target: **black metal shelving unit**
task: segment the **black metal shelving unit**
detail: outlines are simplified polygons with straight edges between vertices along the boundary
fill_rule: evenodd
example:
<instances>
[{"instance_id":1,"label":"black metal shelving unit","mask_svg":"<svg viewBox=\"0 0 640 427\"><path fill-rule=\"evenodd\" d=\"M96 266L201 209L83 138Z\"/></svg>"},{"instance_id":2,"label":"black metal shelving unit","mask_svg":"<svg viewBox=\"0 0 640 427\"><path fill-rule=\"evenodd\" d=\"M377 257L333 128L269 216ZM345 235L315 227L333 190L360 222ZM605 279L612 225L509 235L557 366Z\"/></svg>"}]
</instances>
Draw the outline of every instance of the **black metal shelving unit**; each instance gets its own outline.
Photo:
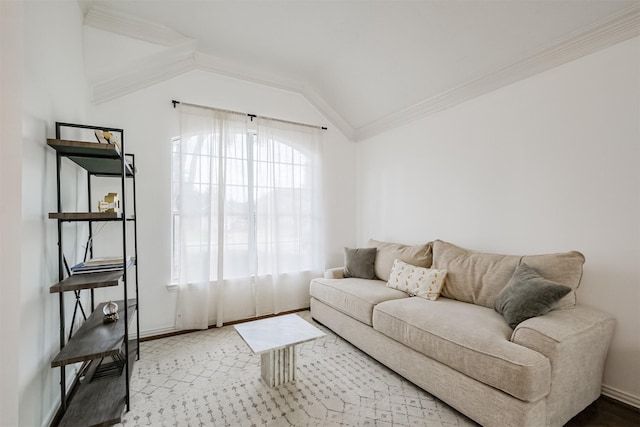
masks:
<instances>
[{"instance_id":1,"label":"black metal shelving unit","mask_svg":"<svg viewBox=\"0 0 640 427\"><path fill-rule=\"evenodd\" d=\"M110 425L120 422L123 411L130 408L130 377L134 361L139 359L139 314L136 197L136 178L135 155L125 152L124 129L56 122L56 139L47 139L47 145L56 151L57 212L50 213L48 218L57 220L59 281L50 287L50 293L59 293L60 329L60 351L51 363L52 368L60 368L61 414L58 425L81 425L85 426ZM70 274L63 251L63 222L85 222L88 226L87 256L93 257L93 232L94 222L120 222L122 229L122 267L114 271L79 274ZM61 171L64 157L87 171L88 210L84 212L64 212L62 207L61 186ZM93 212L91 208L91 185L93 177L110 177L120 180L121 212ZM103 308L106 302L96 305L94 290L101 287L123 286L123 300L117 301L119 320L111 323L103 323ZM120 134L120 146L95 142L61 139L61 128L72 128ZM75 305L67 337L64 292L75 292ZM71 390L67 393L66 366L80 362L84 363L74 378ZM90 291L91 309L88 317L82 304L81 291ZM135 317L136 323L136 339L128 340L130 323ZM133 206L131 210L127 205L128 181L131 181ZM82 316L85 320L76 332L72 331L77 317ZM135 298L129 298L129 286L135 283ZM133 254L126 247L133 237Z\"/></svg>"}]
</instances>

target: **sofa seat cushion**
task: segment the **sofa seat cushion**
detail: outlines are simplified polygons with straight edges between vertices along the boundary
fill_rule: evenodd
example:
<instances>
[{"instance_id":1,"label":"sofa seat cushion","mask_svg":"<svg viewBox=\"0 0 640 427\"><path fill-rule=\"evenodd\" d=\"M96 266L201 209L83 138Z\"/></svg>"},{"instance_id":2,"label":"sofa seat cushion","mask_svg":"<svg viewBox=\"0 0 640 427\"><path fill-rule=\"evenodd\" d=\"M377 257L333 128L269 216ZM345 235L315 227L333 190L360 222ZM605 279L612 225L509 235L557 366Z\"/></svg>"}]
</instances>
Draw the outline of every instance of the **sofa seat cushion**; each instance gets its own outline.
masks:
<instances>
[{"instance_id":1,"label":"sofa seat cushion","mask_svg":"<svg viewBox=\"0 0 640 427\"><path fill-rule=\"evenodd\" d=\"M533 350L509 341L512 331L501 316L492 309L441 297L438 301L430 301L420 298L411 298L383 302L375 307L373 315L373 328L399 342L466 375L509 394L524 401L534 402L546 396L550 390L550 363L548 358Z\"/></svg>"},{"instance_id":2,"label":"sofa seat cushion","mask_svg":"<svg viewBox=\"0 0 640 427\"><path fill-rule=\"evenodd\" d=\"M355 278L335 279L331 279L318 278L312 280L310 286L310 296L370 326L372 325L373 308L377 304L384 301L396 299L407 299L408 295L404 292L387 287L384 281Z\"/></svg>"}]
</instances>

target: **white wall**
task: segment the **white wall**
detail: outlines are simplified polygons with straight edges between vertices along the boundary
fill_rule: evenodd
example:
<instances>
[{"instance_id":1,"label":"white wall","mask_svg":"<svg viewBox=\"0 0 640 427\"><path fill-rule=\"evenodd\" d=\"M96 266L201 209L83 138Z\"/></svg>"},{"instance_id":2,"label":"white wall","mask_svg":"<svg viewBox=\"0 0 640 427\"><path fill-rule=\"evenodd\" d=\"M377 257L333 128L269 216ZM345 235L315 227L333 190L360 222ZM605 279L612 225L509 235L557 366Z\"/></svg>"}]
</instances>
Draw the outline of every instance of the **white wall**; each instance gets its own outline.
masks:
<instances>
[{"instance_id":1,"label":"white wall","mask_svg":"<svg viewBox=\"0 0 640 427\"><path fill-rule=\"evenodd\" d=\"M91 110L91 122L125 128L127 149L136 154L137 170L138 241L141 317L141 334L148 335L174 330L176 293L169 292L166 287L170 280L170 202L171 138L179 135L179 112L172 107L171 100L176 99L185 102L326 126L327 121L299 94L201 71L192 71L111 101L96 105ZM352 246L355 242L355 199L355 146L330 126L324 135L325 167L325 191L328 208L326 212L326 263L331 266L342 265L342 246ZM122 44L124 37L85 27L86 50L93 50L93 46L106 46L111 38ZM293 294L282 310L296 309L309 306L308 285ZM250 297L246 308L237 312L225 311L224 322L253 316ZM92 57L87 57L88 72L98 65Z\"/></svg>"},{"instance_id":2,"label":"white wall","mask_svg":"<svg viewBox=\"0 0 640 427\"><path fill-rule=\"evenodd\" d=\"M640 400L640 240L640 38L635 38L402 127L358 144L358 241L362 246L369 238L410 243L419 243L439 238L474 250L500 253L531 254L579 250L586 256L583 281L578 293L578 302L613 314L618 321L605 372L604 383L609 393L638 405Z\"/></svg>"},{"instance_id":3,"label":"white wall","mask_svg":"<svg viewBox=\"0 0 640 427\"><path fill-rule=\"evenodd\" d=\"M89 89L86 83L83 50L83 18L76 1L34 1L1 3L0 11L2 59L0 69L2 80L1 118L0 195L3 200L0 225L2 236L2 276L8 281L2 283L0 305L2 336L0 352L0 425L48 425L59 404L59 369L50 369L50 362L59 349L59 326L58 296L49 294L48 288L57 281L56 223L47 219L48 212L56 211L55 172L55 154L46 144L46 138L54 137L54 121L97 124L125 128L130 150L136 151L140 173L138 182L140 230L141 300L142 334L174 328L175 295L168 292L165 285L169 282L169 138L178 134L177 112L171 108L171 98L314 123L324 123L323 119L300 95L203 73L192 73L92 109L89 105ZM342 206L335 205L327 213L327 264L340 265L341 246L355 243L354 159L355 147L331 128L326 137L328 199L342 199ZM85 210L86 179L83 171L67 163L63 171L63 210ZM66 224L65 254L69 260L79 259L86 236L86 230ZM72 307L72 295L66 295L66 307Z\"/></svg>"},{"instance_id":4,"label":"white wall","mask_svg":"<svg viewBox=\"0 0 640 427\"><path fill-rule=\"evenodd\" d=\"M23 11L21 2L1 1L0 6L0 199L0 288L0 426L18 425L19 416L18 397L14 385L18 383L18 372L19 354L16 350L20 345L19 312L21 272L15 265L20 265L21 253L19 249L21 222L21 189L17 184L21 175L22 73L23 69L22 46Z\"/></svg>"},{"instance_id":5,"label":"white wall","mask_svg":"<svg viewBox=\"0 0 640 427\"><path fill-rule=\"evenodd\" d=\"M59 376L61 370L50 368L50 362L59 350L59 322L58 295L49 293L48 288L58 281L56 222L47 219L48 212L56 211L56 191L55 152L46 146L46 139L55 137L54 121L84 123L88 107L88 89L84 74L82 35L83 16L76 1L24 1L24 33L16 36L24 38L24 57L22 133L22 217L21 240L14 247L21 247L21 279L16 285L20 287L19 406L20 425L37 426L47 424L58 406L60 397ZM65 210L73 210L78 206L84 206L86 196L84 173L74 166L64 168L63 187L67 190L63 199ZM68 237L65 241L65 255L70 259L76 258L81 234L76 235L75 225L65 225ZM65 295L71 318L73 295ZM12 182L20 189L20 175ZM74 196L80 190L80 199Z\"/></svg>"}]
</instances>

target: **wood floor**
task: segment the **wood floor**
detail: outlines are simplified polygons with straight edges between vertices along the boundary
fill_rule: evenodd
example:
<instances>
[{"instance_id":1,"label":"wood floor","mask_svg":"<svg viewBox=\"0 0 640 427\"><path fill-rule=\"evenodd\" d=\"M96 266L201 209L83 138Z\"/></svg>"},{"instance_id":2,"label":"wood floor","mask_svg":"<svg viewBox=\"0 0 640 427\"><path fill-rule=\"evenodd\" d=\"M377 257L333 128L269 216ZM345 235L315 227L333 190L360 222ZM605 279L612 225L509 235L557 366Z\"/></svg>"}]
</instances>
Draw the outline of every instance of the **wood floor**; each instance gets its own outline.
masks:
<instances>
[{"instance_id":1,"label":"wood floor","mask_svg":"<svg viewBox=\"0 0 640 427\"><path fill-rule=\"evenodd\" d=\"M601 397L579 414L568 422L564 427L640 427L640 410L626 405L604 396Z\"/></svg>"}]
</instances>

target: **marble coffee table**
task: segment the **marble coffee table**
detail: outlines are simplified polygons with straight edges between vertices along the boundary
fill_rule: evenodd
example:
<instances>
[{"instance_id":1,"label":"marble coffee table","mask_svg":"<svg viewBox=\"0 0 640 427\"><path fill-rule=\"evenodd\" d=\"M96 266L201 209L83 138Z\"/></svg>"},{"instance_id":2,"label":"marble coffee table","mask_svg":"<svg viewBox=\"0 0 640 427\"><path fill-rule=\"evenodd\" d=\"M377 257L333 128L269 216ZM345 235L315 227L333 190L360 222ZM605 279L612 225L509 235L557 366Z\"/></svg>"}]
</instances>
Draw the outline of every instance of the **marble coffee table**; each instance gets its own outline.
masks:
<instances>
[{"instance_id":1,"label":"marble coffee table","mask_svg":"<svg viewBox=\"0 0 640 427\"><path fill-rule=\"evenodd\" d=\"M233 325L254 354L261 354L261 376L268 386L273 387L289 381L294 381L296 377L296 356L295 345L316 339L325 335L323 332L295 314L290 314Z\"/></svg>"}]
</instances>

